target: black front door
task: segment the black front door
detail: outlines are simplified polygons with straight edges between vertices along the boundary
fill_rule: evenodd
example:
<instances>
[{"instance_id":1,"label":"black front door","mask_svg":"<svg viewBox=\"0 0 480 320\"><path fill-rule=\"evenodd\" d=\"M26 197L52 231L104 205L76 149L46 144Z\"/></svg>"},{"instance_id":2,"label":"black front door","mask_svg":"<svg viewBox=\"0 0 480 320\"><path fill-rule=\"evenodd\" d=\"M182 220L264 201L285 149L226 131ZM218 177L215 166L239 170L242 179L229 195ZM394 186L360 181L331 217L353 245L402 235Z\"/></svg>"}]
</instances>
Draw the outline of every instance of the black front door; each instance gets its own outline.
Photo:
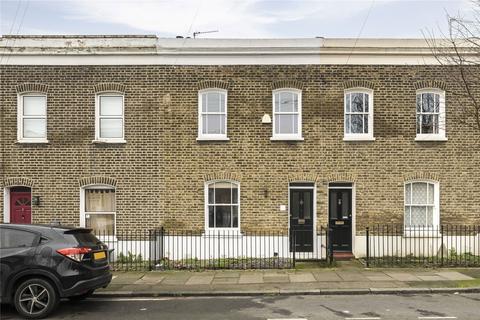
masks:
<instances>
[{"instance_id":1,"label":"black front door","mask_svg":"<svg viewBox=\"0 0 480 320\"><path fill-rule=\"evenodd\" d=\"M294 246L296 252L313 252L313 208L314 204L313 200L314 196L314 188L290 188L290 250L293 251Z\"/></svg>"},{"instance_id":2,"label":"black front door","mask_svg":"<svg viewBox=\"0 0 480 320\"><path fill-rule=\"evenodd\" d=\"M352 248L352 189L341 189L329 188L329 226L333 232L332 239L334 251L346 251L351 252Z\"/></svg>"}]
</instances>

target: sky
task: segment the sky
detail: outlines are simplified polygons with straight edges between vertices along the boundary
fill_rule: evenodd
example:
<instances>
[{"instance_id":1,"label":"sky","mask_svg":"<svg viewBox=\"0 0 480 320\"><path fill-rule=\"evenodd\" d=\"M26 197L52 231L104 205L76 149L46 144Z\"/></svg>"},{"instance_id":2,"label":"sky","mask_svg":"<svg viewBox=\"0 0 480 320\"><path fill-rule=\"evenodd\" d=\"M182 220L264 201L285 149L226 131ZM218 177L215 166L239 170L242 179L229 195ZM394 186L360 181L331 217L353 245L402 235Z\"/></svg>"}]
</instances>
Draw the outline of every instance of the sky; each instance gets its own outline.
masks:
<instances>
[{"instance_id":1,"label":"sky","mask_svg":"<svg viewBox=\"0 0 480 320\"><path fill-rule=\"evenodd\" d=\"M15 34L154 34L160 37L191 36L198 31L219 31L212 33L205 33L197 36L203 38L301 38L307 37L380 38L423 38L425 32L438 34L447 27L447 14L453 16L470 17L472 6L471 0L450 0L446 1L426 0L421 1L411 0L264 0L77 0L58 0L54 1L34 0L0 0L0 31L2 35Z\"/></svg>"}]
</instances>

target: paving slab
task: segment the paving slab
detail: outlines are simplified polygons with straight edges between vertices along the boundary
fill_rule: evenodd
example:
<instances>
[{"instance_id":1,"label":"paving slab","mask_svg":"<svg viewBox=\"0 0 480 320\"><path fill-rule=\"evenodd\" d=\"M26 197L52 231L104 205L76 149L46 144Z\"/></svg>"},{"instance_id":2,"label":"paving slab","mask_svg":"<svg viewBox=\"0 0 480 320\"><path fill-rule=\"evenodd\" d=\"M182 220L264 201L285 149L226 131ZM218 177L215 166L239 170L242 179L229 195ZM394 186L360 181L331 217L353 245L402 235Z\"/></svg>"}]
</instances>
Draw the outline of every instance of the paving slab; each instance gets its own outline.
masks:
<instances>
[{"instance_id":1,"label":"paving slab","mask_svg":"<svg viewBox=\"0 0 480 320\"><path fill-rule=\"evenodd\" d=\"M241 274L238 281L239 284L258 284L263 283L263 274Z\"/></svg>"},{"instance_id":2,"label":"paving slab","mask_svg":"<svg viewBox=\"0 0 480 320\"><path fill-rule=\"evenodd\" d=\"M209 276L201 275L202 276L197 275L193 275L186 281L185 285L202 285L211 284L214 278L214 275L207 275Z\"/></svg>"},{"instance_id":3,"label":"paving slab","mask_svg":"<svg viewBox=\"0 0 480 320\"><path fill-rule=\"evenodd\" d=\"M401 281L422 281L421 279L414 275L410 273L394 272L385 272L387 275L396 280Z\"/></svg>"},{"instance_id":4,"label":"paving slab","mask_svg":"<svg viewBox=\"0 0 480 320\"><path fill-rule=\"evenodd\" d=\"M153 277L149 276L145 276L141 278L134 282L134 284L149 284L154 285L159 283L166 277L161 277L155 276Z\"/></svg>"},{"instance_id":5,"label":"paving slab","mask_svg":"<svg viewBox=\"0 0 480 320\"><path fill-rule=\"evenodd\" d=\"M453 271L445 271L441 272L437 272L436 274L445 279L454 281L463 280L471 280L475 279L471 277L463 274L459 272Z\"/></svg>"},{"instance_id":6,"label":"paving slab","mask_svg":"<svg viewBox=\"0 0 480 320\"><path fill-rule=\"evenodd\" d=\"M390 281L394 280L394 279L385 274L381 275L374 275L370 276L368 275L366 276L369 281Z\"/></svg>"},{"instance_id":7,"label":"paving slab","mask_svg":"<svg viewBox=\"0 0 480 320\"><path fill-rule=\"evenodd\" d=\"M338 271L336 272L343 281L368 281L368 279L363 275L358 272L344 271Z\"/></svg>"},{"instance_id":8,"label":"paving slab","mask_svg":"<svg viewBox=\"0 0 480 320\"><path fill-rule=\"evenodd\" d=\"M232 284L234 285L238 283L239 279L240 278L217 278L215 277L211 283L212 285L221 284Z\"/></svg>"},{"instance_id":9,"label":"paving slab","mask_svg":"<svg viewBox=\"0 0 480 320\"><path fill-rule=\"evenodd\" d=\"M304 273L295 274L291 274L289 275L289 279L291 283L297 283L312 282L316 282L316 280L314 276L309 271L308 273L304 272Z\"/></svg>"},{"instance_id":10,"label":"paving slab","mask_svg":"<svg viewBox=\"0 0 480 320\"><path fill-rule=\"evenodd\" d=\"M332 271L328 272L314 272L313 274L317 281L325 282L326 281L330 282L343 281L341 277L336 273Z\"/></svg>"},{"instance_id":11,"label":"paving slab","mask_svg":"<svg viewBox=\"0 0 480 320\"><path fill-rule=\"evenodd\" d=\"M421 279L423 281L444 281L445 279L440 276L436 275L418 275L417 277Z\"/></svg>"},{"instance_id":12,"label":"paving slab","mask_svg":"<svg viewBox=\"0 0 480 320\"><path fill-rule=\"evenodd\" d=\"M239 272L235 272L221 271L215 273L215 278L238 278L240 277L240 273Z\"/></svg>"},{"instance_id":13,"label":"paving slab","mask_svg":"<svg viewBox=\"0 0 480 320\"><path fill-rule=\"evenodd\" d=\"M263 279L264 283L287 283L290 281L288 275L283 275L271 276L273 275L266 276L264 275Z\"/></svg>"}]
</instances>

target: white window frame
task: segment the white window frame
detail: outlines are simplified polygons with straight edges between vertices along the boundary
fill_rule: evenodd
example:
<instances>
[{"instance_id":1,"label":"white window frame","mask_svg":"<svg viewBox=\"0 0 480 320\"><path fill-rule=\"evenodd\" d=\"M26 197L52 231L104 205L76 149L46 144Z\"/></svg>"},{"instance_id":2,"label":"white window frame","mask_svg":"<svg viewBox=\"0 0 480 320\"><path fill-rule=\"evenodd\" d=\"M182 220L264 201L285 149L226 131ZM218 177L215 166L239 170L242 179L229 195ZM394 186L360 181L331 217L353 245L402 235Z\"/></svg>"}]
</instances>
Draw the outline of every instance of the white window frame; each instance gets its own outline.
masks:
<instances>
[{"instance_id":1,"label":"white window frame","mask_svg":"<svg viewBox=\"0 0 480 320\"><path fill-rule=\"evenodd\" d=\"M80 227L86 227L86 214L113 214L114 220L114 226L113 235L106 235L103 237L116 237L117 231L116 225L117 205L117 192L116 187L110 185L94 184L92 185L88 185L80 188ZM86 190L93 190L91 189L108 190L115 190L115 212L96 212L94 213L86 212L86 207L85 203L86 195L85 196Z\"/></svg>"},{"instance_id":2,"label":"white window frame","mask_svg":"<svg viewBox=\"0 0 480 320\"><path fill-rule=\"evenodd\" d=\"M356 88L351 88L344 90L344 101L343 106L344 120L343 124L344 132L344 141L375 141L374 134L374 91L371 89L358 87ZM356 93L368 94L369 98L368 111L368 133L347 133L346 127L347 115L346 103L347 101L347 95L351 94ZM348 114L356 114L350 112Z\"/></svg>"},{"instance_id":3,"label":"white window frame","mask_svg":"<svg viewBox=\"0 0 480 320\"><path fill-rule=\"evenodd\" d=\"M276 140L283 141L281 140L292 141L303 141L304 139L302 135L302 90L293 88L281 88L272 91L272 113L273 117L272 124L272 136L269 140ZM297 94L298 98L298 112L275 112L275 95L282 92L287 92ZM293 134L279 134L275 133L276 123L275 114L298 114L297 123L298 132Z\"/></svg>"},{"instance_id":4,"label":"white window frame","mask_svg":"<svg viewBox=\"0 0 480 320\"><path fill-rule=\"evenodd\" d=\"M204 205L205 219L205 227L206 233L214 233L218 232L220 233L224 232L227 237L230 233L240 232L241 220L241 205L240 201L241 197L240 193L241 191L239 182L234 180L230 180L212 180L204 183L204 199L205 207ZM219 227L209 227L209 202L208 193L209 185L214 183L231 183L236 185L238 189L238 205L237 203L238 211L238 227L225 228Z\"/></svg>"},{"instance_id":5,"label":"white window frame","mask_svg":"<svg viewBox=\"0 0 480 320\"><path fill-rule=\"evenodd\" d=\"M207 88L209 89L198 90L198 134L197 141L203 141L201 140L208 141L208 140L215 141L228 141L229 139L227 133L228 128L227 126L228 120L227 122L228 116L228 91L224 89L216 88ZM225 134L203 134L203 114L212 114L225 115L224 125L225 127ZM225 95L225 112L203 112L202 98L204 94L208 93L219 93Z\"/></svg>"},{"instance_id":6,"label":"white window frame","mask_svg":"<svg viewBox=\"0 0 480 320\"><path fill-rule=\"evenodd\" d=\"M116 92L104 92L96 94L95 100L95 139L91 142L104 143L126 143L125 136L125 99L124 94ZM120 116L100 116L100 97L122 97L122 137L118 138L104 138L100 137L100 119L105 118L118 119Z\"/></svg>"},{"instance_id":7,"label":"white window frame","mask_svg":"<svg viewBox=\"0 0 480 320\"><path fill-rule=\"evenodd\" d=\"M421 227L421 230L419 226L408 226L404 223L404 229L408 231L421 231L432 229L430 230L438 231L440 223L440 186L438 181L428 180L411 180L404 183L404 204L403 208L404 212L404 220L405 222L405 209L408 205L409 207L416 206L433 206L432 226L427 226ZM413 193L413 189L411 186L410 200L410 204L407 204L406 194L407 185L411 185L414 183L421 183L432 184L434 187L434 198L433 205L427 204L415 204L417 205L412 204ZM410 220L411 218L411 210L410 212ZM428 186L427 191L428 193Z\"/></svg>"},{"instance_id":8,"label":"white window frame","mask_svg":"<svg viewBox=\"0 0 480 320\"><path fill-rule=\"evenodd\" d=\"M446 116L445 95L445 91L440 89L434 88L424 88L416 91L415 100L415 130L416 134L415 141L444 141L448 140L446 136ZM428 134L417 133L418 125L417 118L419 114L416 103L418 95L424 94L425 93L438 94L440 101L439 105L438 122L438 133ZM435 112L431 113L425 113L421 112L420 114L436 114Z\"/></svg>"},{"instance_id":9,"label":"white window frame","mask_svg":"<svg viewBox=\"0 0 480 320\"><path fill-rule=\"evenodd\" d=\"M17 103L18 106L17 111L17 143L48 143L48 99L47 94L40 92L30 92L28 93L19 94L17 98L18 102ZM23 118L40 118L45 119L45 137L40 137L36 138L30 137L23 137ZM24 104L24 97L45 97L45 116L24 116L23 112Z\"/></svg>"}]
</instances>

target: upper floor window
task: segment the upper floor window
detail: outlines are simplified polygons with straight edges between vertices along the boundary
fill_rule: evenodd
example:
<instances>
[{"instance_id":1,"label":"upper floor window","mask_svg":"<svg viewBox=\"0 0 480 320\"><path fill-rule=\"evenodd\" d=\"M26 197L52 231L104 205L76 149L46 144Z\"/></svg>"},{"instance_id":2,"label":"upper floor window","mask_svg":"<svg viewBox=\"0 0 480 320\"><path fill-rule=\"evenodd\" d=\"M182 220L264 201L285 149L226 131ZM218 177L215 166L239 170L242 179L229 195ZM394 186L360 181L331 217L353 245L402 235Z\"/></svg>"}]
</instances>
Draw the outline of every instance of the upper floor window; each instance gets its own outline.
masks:
<instances>
[{"instance_id":1,"label":"upper floor window","mask_svg":"<svg viewBox=\"0 0 480 320\"><path fill-rule=\"evenodd\" d=\"M96 134L95 141L120 143L125 142L124 137L124 96L119 94L103 94L97 95L96 112Z\"/></svg>"},{"instance_id":2,"label":"upper floor window","mask_svg":"<svg viewBox=\"0 0 480 320\"><path fill-rule=\"evenodd\" d=\"M116 200L114 188L106 186L92 186L82 190L84 193L84 203L82 208L83 218L82 225L89 228L93 229L97 236L110 235L115 235Z\"/></svg>"},{"instance_id":3,"label":"upper floor window","mask_svg":"<svg viewBox=\"0 0 480 320\"><path fill-rule=\"evenodd\" d=\"M413 182L409 182L405 184L405 227L426 226L438 226L439 222L439 184L434 182L422 181L417 181Z\"/></svg>"},{"instance_id":4,"label":"upper floor window","mask_svg":"<svg viewBox=\"0 0 480 320\"><path fill-rule=\"evenodd\" d=\"M302 135L302 94L301 90L295 89L281 89L273 91L273 135L271 140L303 140Z\"/></svg>"},{"instance_id":5,"label":"upper floor window","mask_svg":"<svg viewBox=\"0 0 480 320\"><path fill-rule=\"evenodd\" d=\"M445 118L445 92L437 89L423 89L417 91L416 100L416 140L445 140L445 127L446 123Z\"/></svg>"},{"instance_id":6,"label":"upper floor window","mask_svg":"<svg viewBox=\"0 0 480 320\"><path fill-rule=\"evenodd\" d=\"M239 210L240 203L239 198L240 194L239 189L239 183L228 181L215 181L206 184L206 225L208 229L214 229L218 228L225 229L239 229L239 219L240 215Z\"/></svg>"},{"instance_id":7,"label":"upper floor window","mask_svg":"<svg viewBox=\"0 0 480 320\"><path fill-rule=\"evenodd\" d=\"M198 140L228 140L227 135L227 91L220 89L207 89L199 91L199 107Z\"/></svg>"},{"instance_id":8,"label":"upper floor window","mask_svg":"<svg viewBox=\"0 0 480 320\"><path fill-rule=\"evenodd\" d=\"M350 89L345 91L344 104L344 140L374 140L373 131L373 91L369 89Z\"/></svg>"},{"instance_id":9,"label":"upper floor window","mask_svg":"<svg viewBox=\"0 0 480 320\"><path fill-rule=\"evenodd\" d=\"M19 142L30 142L37 143L48 142L47 137L47 98L45 94L37 93L33 93L29 94L24 94L19 96L18 121L18 131L17 138Z\"/></svg>"}]
</instances>

